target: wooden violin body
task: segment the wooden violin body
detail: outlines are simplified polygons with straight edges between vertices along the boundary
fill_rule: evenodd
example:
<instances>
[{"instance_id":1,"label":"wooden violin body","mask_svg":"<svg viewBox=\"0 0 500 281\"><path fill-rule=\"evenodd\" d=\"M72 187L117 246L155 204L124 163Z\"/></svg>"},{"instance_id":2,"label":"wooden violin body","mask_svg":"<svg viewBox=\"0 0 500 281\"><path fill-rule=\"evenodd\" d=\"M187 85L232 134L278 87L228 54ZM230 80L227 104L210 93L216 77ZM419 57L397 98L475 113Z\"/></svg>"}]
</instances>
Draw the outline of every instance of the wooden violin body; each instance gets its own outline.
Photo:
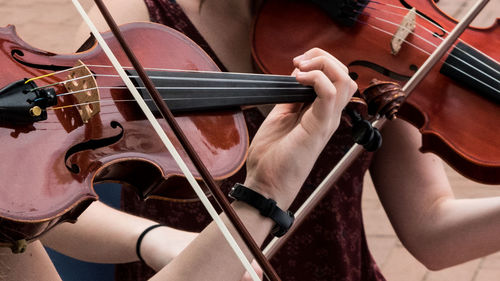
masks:
<instances>
[{"instance_id":1,"label":"wooden violin body","mask_svg":"<svg viewBox=\"0 0 500 281\"><path fill-rule=\"evenodd\" d=\"M367 6L353 11L358 16L350 27L333 20L315 5L305 1L269 0L263 6L255 22L253 37L253 53L257 64L265 73L286 74L293 70L290 59L313 47L325 49L348 66L352 78L356 80L361 91L367 87L372 79L395 81L404 84L442 40L444 32L441 28L450 31L457 22L439 10L432 1L422 0L401 1L391 0L368 2ZM422 134L422 150L436 153L461 173L474 180L492 184L500 184L500 95L496 95L500 90L500 51L500 30L498 20L495 25L485 29L469 28L460 37L466 44L467 54L463 53L464 48L457 45L451 50L453 55L447 55L412 93L399 111L398 116L414 124ZM406 37L401 49L396 55L391 52L391 40L403 18L408 13L410 5L433 21L416 16L416 30ZM456 74L453 78L440 72L446 67ZM450 69L451 59L458 61ZM281 17L275 17L277 9Z\"/></svg>"},{"instance_id":2,"label":"wooden violin body","mask_svg":"<svg viewBox=\"0 0 500 281\"><path fill-rule=\"evenodd\" d=\"M48 53L29 46L17 36L13 26L0 29L1 54L0 65L0 88L20 79L40 76L52 72L42 68L57 66L72 67L80 59L95 74L100 90L100 112L84 123L79 112L73 105L75 101L72 95L60 95L56 107L71 106L61 109L47 110L47 120L28 124L0 123L0 137L3 148L0 153L3 161L0 170L0 244L11 245L22 239L29 241L38 237L58 223L64 221L74 221L96 197L92 184L106 181L119 182L137 189L142 197L161 196L182 201L190 196L190 190L180 178L181 172L145 118L135 102L122 102L131 99L130 93L124 89L122 80L112 76L117 73L110 67L99 67L110 64L98 45L84 52L64 55ZM236 172L245 162L248 144L248 135L245 122L241 111L226 111L221 112L177 115L176 119L215 179L222 179ZM123 26L122 31L140 61L150 68L218 71L216 64L197 46L185 36L161 25L145 23L136 23ZM38 86L64 81L68 72L36 80ZM103 34L111 49L119 45L110 33ZM164 121L159 121L176 147L180 147ZM115 54L123 65L129 65L125 55L117 48ZM56 93L63 93L67 91L62 85L55 85ZM95 140L107 140L107 145L94 146ZM182 149L180 155L187 159Z\"/></svg>"}]
</instances>

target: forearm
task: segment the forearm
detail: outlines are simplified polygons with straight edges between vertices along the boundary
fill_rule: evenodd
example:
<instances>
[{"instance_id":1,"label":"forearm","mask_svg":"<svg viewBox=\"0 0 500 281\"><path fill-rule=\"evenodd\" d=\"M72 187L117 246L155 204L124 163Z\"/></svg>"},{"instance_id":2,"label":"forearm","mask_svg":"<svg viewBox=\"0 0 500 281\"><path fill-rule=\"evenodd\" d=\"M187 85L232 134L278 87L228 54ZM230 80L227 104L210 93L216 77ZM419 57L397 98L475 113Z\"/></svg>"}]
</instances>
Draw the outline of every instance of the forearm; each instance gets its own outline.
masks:
<instances>
[{"instance_id":1,"label":"forearm","mask_svg":"<svg viewBox=\"0 0 500 281\"><path fill-rule=\"evenodd\" d=\"M44 244L62 253L80 260L101 263L120 263L138 261L135 245L139 236L147 227L157 223L150 220L127 214L112 208L100 202L95 202L81 215L75 224L64 223L56 227L45 235L42 240ZM160 269L174 257L193 239L196 234L165 227L160 227L148 232L141 244L141 254L146 263L156 270Z\"/></svg>"},{"instance_id":2,"label":"forearm","mask_svg":"<svg viewBox=\"0 0 500 281\"><path fill-rule=\"evenodd\" d=\"M155 223L154 222L122 213L100 202L95 202L89 206L87 210L80 216L75 224L64 223L56 227L45 235L41 240L47 246L57 251L80 260L102 263L118 263L136 261L137 259L134 246L136 241L142 230Z\"/></svg>"},{"instance_id":3,"label":"forearm","mask_svg":"<svg viewBox=\"0 0 500 281\"><path fill-rule=\"evenodd\" d=\"M396 120L387 125L384 129L384 144L374 158L371 168L371 175L381 201L398 236L407 249L419 260L429 268L436 269L450 266L500 250L500 198L466 199L455 199L441 162L437 157L429 153L421 153L418 149L421 145L421 137L417 130L404 122Z\"/></svg>"},{"instance_id":4,"label":"forearm","mask_svg":"<svg viewBox=\"0 0 500 281\"><path fill-rule=\"evenodd\" d=\"M180 255L152 278L151 280L239 280L244 273L244 269L218 228L213 222L180 254ZM269 233L274 223L269 219L261 216L257 210L241 202L234 202L232 205L256 242L260 245ZM222 213L221 217L229 229L231 233L246 255L250 259L251 255L244 245L243 241L239 237L236 231L229 222L226 216Z\"/></svg>"},{"instance_id":5,"label":"forearm","mask_svg":"<svg viewBox=\"0 0 500 281\"><path fill-rule=\"evenodd\" d=\"M500 197L495 197L491 198L465 199L456 200L454 199L447 199L437 204L425 213L426 215L421 217L419 230L409 240L410 247L412 251L418 257L431 269L440 269L451 266L483 256L487 255L500 250L500 205Z\"/></svg>"}]
</instances>

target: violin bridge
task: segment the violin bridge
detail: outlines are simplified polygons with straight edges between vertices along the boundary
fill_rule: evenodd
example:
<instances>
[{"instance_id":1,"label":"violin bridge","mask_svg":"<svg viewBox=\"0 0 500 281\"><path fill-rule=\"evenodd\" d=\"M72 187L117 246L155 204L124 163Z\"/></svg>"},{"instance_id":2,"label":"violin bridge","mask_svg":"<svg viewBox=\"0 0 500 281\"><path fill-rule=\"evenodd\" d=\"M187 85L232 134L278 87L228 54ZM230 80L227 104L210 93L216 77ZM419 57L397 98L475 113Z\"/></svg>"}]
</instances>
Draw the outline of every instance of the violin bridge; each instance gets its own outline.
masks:
<instances>
[{"instance_id":1,"label":"violin bridge","mask_svg":"<svg viewBox=\"0 0 500 281\"><path fill-rule=\"evenodd\" d=\"M403 19L399 26L397 30L394 34L391 41L391 51L393 55L397 55L400 50L403 43L406 39L414 30L416 26L416 12L415 8L412 8Z\"/></svg>"},{"instance_id":2,"label":"violin bridge","mask_svg":"<svg viewBox=\"0 0 500 281\"><path fill-rule=\"evenodd\" d=\"M87 67L80 59L68 76L69 80L64 84L68 93L74 93L73 96L75 100L77 109L84 123L87 123L95 115L100 112L100 97L95 78L88 67Z\"/></svg>"}]
</instances>

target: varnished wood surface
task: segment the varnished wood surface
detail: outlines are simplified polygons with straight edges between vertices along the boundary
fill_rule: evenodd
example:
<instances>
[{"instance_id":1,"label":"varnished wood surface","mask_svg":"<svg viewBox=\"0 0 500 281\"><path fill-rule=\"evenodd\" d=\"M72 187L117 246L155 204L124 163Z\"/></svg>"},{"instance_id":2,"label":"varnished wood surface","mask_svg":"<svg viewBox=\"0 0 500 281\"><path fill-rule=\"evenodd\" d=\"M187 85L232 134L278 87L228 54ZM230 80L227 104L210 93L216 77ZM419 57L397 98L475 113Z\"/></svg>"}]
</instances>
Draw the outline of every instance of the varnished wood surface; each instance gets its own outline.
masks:
<instances>
[{"instance_id":1,"label":"varnished wood surface","mask_svg":"<svg viewBox=\"0 0 500 281\"><path fill-rule=\"evenodd\" d=\"M498 280L500 273L500 254L496 254L444 270L436 272L428 271L406 252L398 241L372 188L369 184L365 189L365 195L363 201L363 208L366 228L370 247L372 252L388 281L397 281L401 280L410 281L487 281ZM63 0L0 0L0 25L15 24L20 35L28 42L39 48L59 53L73 51L64 44L64 40L70 39L72 32L79 24L80 19L72 6L71 1ZM481 185L467 180L449 169L447 171L455 192L460 197L500 196L500 187ZM440 0L439 5L451 15L458 18L465 14L466 10L475 2L471 0ZM487 26L493 22L494 18L500 16L500 0L491 0L488 5L475 22L476 25ZM86 7L90 6L91 0L82 0L82 4Z\"/></svg>"}]
</instances>

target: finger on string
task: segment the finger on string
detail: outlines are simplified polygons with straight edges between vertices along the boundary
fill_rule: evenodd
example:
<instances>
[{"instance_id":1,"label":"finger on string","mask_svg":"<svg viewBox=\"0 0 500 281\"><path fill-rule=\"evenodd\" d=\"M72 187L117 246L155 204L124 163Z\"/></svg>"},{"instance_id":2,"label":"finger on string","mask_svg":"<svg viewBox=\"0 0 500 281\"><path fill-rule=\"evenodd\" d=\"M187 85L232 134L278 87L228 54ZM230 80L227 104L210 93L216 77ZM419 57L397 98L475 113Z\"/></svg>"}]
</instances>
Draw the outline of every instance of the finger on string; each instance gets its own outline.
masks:
<instances>
[{"instance_id":1,"label":"finger on string","mask_svg":"<svg viewBox=\"0 0 500 281\"><path fill-rule=\"evenodd\" d=\"M271 112L270 111L269 115L273 115L275 116L283 114L293 113L297 113L298 112L302 109L303 105L303 103L290 103L288 104L279 104L275 105ZM290 76L296 76L297 72L299 72L299 71L296 67Z\"/></svg>"},{"instance_id":2,"label":"finger on string","mask_svg":"<svg viewBox=\"0 0 500 281\"><path fill-rule=\"evenodd\" d=\"M319 48L313 48L304 53L304 54L294 58L293 61L295 67L299 67L297 66L303 61L309 60L315 58L315 57L324 56L331 59L340 65L341 68L347 73L348 73L348 68L341 62L335 57L329 53Z\"/></svg>"},{"instance_id":3,"label":"finger on string","mask_svg":"<svg viewBox=\"0 0 500 281\"><path fill-rule=\"evenodd\" d=\"M332 60L330 56L321 55L323 56L318 56L311 59L300 62L299 65L300 70L304 72L316 70L322 71L333 84L338 91L346 91L352 94L357 88L357 84L352 80L348 74L349 73L343 70L347 68L343 64L339 63L338 64L338 60ZM351 97L345 94L345 97L341 96L339 100L342 104L346 104ZM324 53L324 51L320 50L319 53Z\"/></svg>"},{"instance_id":4,"label":"finger on string","mask_svg":"<svg viewBox=\"0 0 500 281\"><path fill-rule=\"evenodd\" d=\"M344 69L344 65L340 64L326 56L320 56L307 60L301 61L298 66L301 72L306 72L316 70L320 70L325 73L328 78L334 83L337 81L343 82L349 79L348 73Z\"/></svg>"},{"instance_id":5,"label":"finger on string","mask_svg":"<svg viewBox=\"0 0 500 281\"><path fill-rule=\"evenodd\" d=\"M319 114L317 115L321 118L325 114L331 114L335 104L338 102L338 96L336 87L334 86L332 82L324 73L319 70L314 70L307 72L298 72L296 77L299 82L305 85L312 86L315 90L317 95L317 99L313 102L311 106L315 114Z\"/></svg>"}]
</instances>

